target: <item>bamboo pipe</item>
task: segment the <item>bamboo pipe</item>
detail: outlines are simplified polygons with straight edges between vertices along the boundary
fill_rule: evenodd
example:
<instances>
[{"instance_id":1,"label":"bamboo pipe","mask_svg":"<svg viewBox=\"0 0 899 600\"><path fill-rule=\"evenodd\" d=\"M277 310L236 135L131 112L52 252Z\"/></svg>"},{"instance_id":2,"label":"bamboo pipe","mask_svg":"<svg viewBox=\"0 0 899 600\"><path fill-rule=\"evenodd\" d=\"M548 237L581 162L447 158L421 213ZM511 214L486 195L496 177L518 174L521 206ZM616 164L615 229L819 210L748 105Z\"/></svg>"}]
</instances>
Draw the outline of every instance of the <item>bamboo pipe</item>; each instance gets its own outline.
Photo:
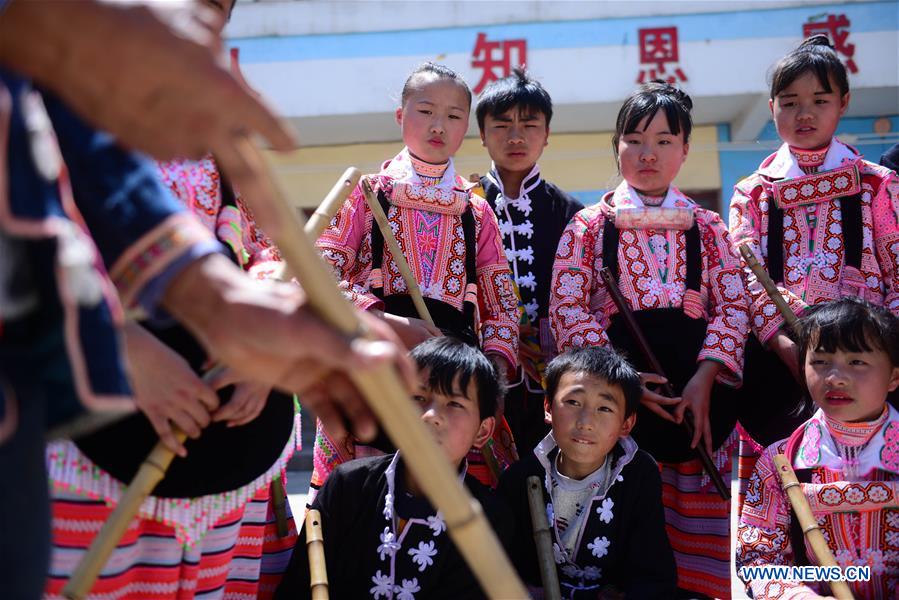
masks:
<instances>
[{"instance_id":1,"label":"bamboo pipe","mask_svg":"<svg viewBox=\"0 0 899 600\"><path fill-rule=\"evenodd\" d=\"M798 521L820 565L826 567L839 567L819 527L806 497L787 457L781 453L772 457L784 491L788 497L793 510L794 516ZM839 600L853 600L853 595L846 581L830 581L828 583L834 596Z\"/></svg>"},{"instance_id":2,"label":"bamboo pipe","mask_svg":"<svg viewBox=\"0 0 899 600\"><path fill-rule=\"evenodd\" d=\"M420 318L434 327L434 322L424 302L421 290L411 271L410 267L394 235L387 218L371 187L368 178L364 178L361 183L363 194L384 239L403 278ZM386 268L382 268L386 273Z\"/></svg>"},{"instance_id":3,"label":"bamboo pipe","mask_svg":"<svg viewBox=\"0 0 899 600\"><path fill-rule=\"evenodd\" d=\"M280 472L273 477L270 487L270 491L273 510L276 521L277 534L279 538L285 538L289 533L289 529L287 513L287 496L283 481Z\"/></svg>"},{"instance_id":4,"label":"bamboo pipe","mask_svg":"<svg viewBox=\"0 0 899 600\"><path fill-rule=\"evenodd\" d=\"M320 511L311 508L307 513L305 521L307 551L310 570L310 580L311 596L313 600L329 600L328 582Z\"/></svg>"},{"instance_id":5,"label":"bamboo pipe","mask_svg":"<svg viewBox=\"0 0 899 600\"><path fill-rule=\"evenodd\" d=\"M749 243L744 243L739 246L739 251L743 259L755 275L769 297L776 306L793 333L798 333L798 318L793 311L777 287L775 283L761 264L753 251L749 246Z\"/></svg>"},{"instance_id":6,"label":"bamboo pipe","mask_svg":"<svg viewBox=\"0 0 899 600\"><path fill-rule=\"evenodd\" d=\"M534 538L536 546L542 584L546 600L561 600L561 595L556 566L552 546L552 535L546 512L542 491L542 485L538 476L529 476L526 481L529 508Z\"/></svg>"},{"instance_id":7,"label":"bamboo pipe","mask_svg":"<svg viewBox=\"0 0 899 600\"><path fill-rule=\"evenodd\" d=\"M314 240L318 239L345 202L347 198L356 186L362 174L357 168L349 167L338 180L310 217L305 226L305 233ZM281 281L285 280L286 265L280 264L271 278Z\"/></svg>"},{"instance_id":8,"label":"bamboo pipe","mask_svg":"<svg viewBox=\"0 0 899 600\"><path fill-rule=\"evenodd\" d=\"M442 512L451 537L489 598L499 599L527 598L527 592L514 571L495 534L490 528L480 506L467 492L422 422L393 366L383 365L372 369L352 373L355 382L368 400L373 411L402 452L411 472L433 505ZM340 292L331 273L316 251L311 241L303 232L302 217L289 207L263 156L248 138L239 138L233 147L250 171L265 174L257 183L261 188L258 198L271 198L273 203L253 212L258 216L272 221L259 223L274 239L291 271L300 279L310 304L324 320L346 335L359 336L367 333L357 313Z\"/></svg>"}]
</instances>

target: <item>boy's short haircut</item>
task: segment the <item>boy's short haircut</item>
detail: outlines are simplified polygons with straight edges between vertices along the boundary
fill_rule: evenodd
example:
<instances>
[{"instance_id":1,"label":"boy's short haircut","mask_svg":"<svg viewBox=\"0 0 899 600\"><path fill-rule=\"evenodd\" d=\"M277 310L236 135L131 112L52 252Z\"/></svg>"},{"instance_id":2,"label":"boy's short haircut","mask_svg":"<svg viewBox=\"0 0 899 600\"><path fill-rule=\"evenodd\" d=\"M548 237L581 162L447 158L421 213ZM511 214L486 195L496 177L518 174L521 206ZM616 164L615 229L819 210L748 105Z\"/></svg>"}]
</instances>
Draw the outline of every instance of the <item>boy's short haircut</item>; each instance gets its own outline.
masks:
<instances>
[{"instance_id":1,"label":"boy's short haircut","mask_svg":"<svg viewBox=\"0 0 899 600\"><path fill-rule=\"evenodd\" d=\"M855 297L844 297L835 301L818 304L807 308L800 321L800 333L798 337L799 364L804 365L808 352L819 349L824 352L831 353L837 350L852 352L882 351L887 354L893 367L899 367L899 319L884 308L873 305L862 299ZM804 367L800 370L804 380Z\"/></svg>"},{"instance_id":2,"label":"boy's short haircut","mask_svg":"<svg viewBox=\"0 0 899 600\"><path fill-rule=\"evenodd\" d=\"M496 80L487 85L479 96L476 113L479 128L483 133L486 115L497 117L516 107L520 110L527 109L544 114L547 127L549 126L553 112L551 97L539 82L531 78L527 72L521 67L515 67L511 75L504 78Z\"/></svg>"},{"instance_id":3,"label":"boy's short haircut","mask_svg":"<svg viewBox=\"0 0 899 600\"><path fill-rule=\"evenodd\" d=\"M621 388L625 399L625 418L635 413L639 406L643 391L639 372L621 355L608 347L585 347L568 351L554 358L549 364L545 372L546 390L546 397L552 403L558 390L559 382L564 374L571 372L583 373L603 379L610 384Z\"/></svg>"},{"instance_id":4,"label":"boy's short haircut","mask_svg":"<svg viewBox=\"0 0 899 600\"><path fill-rule=\"evenodd\" d=\"M470 399L478 403L480 420L495 416L499 400L505 395L505 385L500 382L496 369L483 352L453 337L446 336L432 338L416 346L409 354L420 370L428 369L427 387L447 395L451 395L458 391L466 394L470 380L474 379L477 398ZM460 390L453 390L453 384L457 377Z\"/></svg>"}]
</instances>

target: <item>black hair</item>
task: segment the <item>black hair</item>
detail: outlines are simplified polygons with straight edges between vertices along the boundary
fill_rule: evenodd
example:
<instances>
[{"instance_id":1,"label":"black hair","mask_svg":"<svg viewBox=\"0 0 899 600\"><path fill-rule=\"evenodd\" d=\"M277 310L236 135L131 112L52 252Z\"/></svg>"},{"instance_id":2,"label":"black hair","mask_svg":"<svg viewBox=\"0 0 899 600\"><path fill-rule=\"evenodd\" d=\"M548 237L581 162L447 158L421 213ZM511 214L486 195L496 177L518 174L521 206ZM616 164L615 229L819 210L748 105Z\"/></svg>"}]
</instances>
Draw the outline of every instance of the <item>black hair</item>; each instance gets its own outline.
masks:
<instances>
[{"instance_id":1,"label":"black hair","mask_svg":"<svg viewBox=\"0 0 899 600\"><path fill-rule=\"evenodd\" d=\"M612 139L613 154L618 158L618 144L622 136L636 131L640 123L645 119L647 126L660 109L664 111L671 134L677 135L683 132L684 143L688 143L692 129L692 119L691 112L693 105L691 97L678 88L662 80L653 80L642 85L627 98L618 113L615 132Z\"/></svg>"},{"instance_id":2,"label":"black hair","mask_svg":"<svg viewBox=\"0 0 899 600\"><path fill-rule=\"evenodd\" d=\"M555 398L562 375L571 372L580 372L603 379L610 385L617 386L622 390L625 400L625 418L637 412L643 391L639 372L620 354L609 347L585 347L568 351L554 358L548 365L545 373L546 397L551 404Z\"/></svg>"},{"instance_id":3,"label":"black hair","mask_svg":"<svg viewBox=\"0 0 899 600\"><path fill-rule=\"evenodd\" d=\"M462 77L455 71L444 65L431 62L425 62L416 68L407 78L402 89L401 96L401 104L404 105L409 95L416 89L418 84L417 80L424 75L433 75L438 79L443 79L452 81L462 87L467 94L469 109L472 101L472 94L468 85Z\"/></svg>"},{"instance_id":4,"label":"black hair","mask_svg":"<svg viewBox=\"0 0 899 600\"><path fill-rule=\"evenodd\" d=\"M859 352L882 351L887 354L893 367L899 367L899 319L884 308L875 306L857 297L845 297L838 300L819 304L808 308L800 321L800 333L798 337L799 365L804 366L808 352L819 350L823 352L830 353L840 350L847 352Z\"/></svg>"},{"instance_id":5,"label":"black hair","mask_svg":"<svg viewBox=\"0 0 899 600\"><path fill-rule=\"evenodd\" d=\"M478 398L472 398L478 405L481 420L495 416L499 401L505 394L505 385L501 383L493 363L478 349L451 336L432 338L416 346L409 354L420 370L428 369L427 387L447 395L452 395L459 391L464 395L468 388L470 380L474 379ZM454 389L453 385L457 377L459 390Z\"/></svg>"},{"instance_id":6,"label":"black hair","mask_svg":"<svg viewBox=\"0 0 899 600\"><path fill-rule=\"evenodd\" d=\"M770 96L772 100L798 78L808 72L813 72L826 93L833 93L830 81L831 77L838 88L841 98L850 91L846 69L826 35L820 34L806 39L795 49L779 60L774 66L771 77L770 90Z\"/></svg>"},{"instance_id":7,"label":"black hair","mask_svg":"<svg viewBox=\"0 0 899 600\"><path fill-rule=\"evenodd\" d=\"M486 115L496 117L505 113L515 107L520 111L527 110L544 113L547 128L549 126L553 112L552 100L549 94L538 81L530 77L524 68L516 67L509 76L493 81L486 86L479 96L476 112L479 129L483 132Z\"/></svg>"}]
</instances>

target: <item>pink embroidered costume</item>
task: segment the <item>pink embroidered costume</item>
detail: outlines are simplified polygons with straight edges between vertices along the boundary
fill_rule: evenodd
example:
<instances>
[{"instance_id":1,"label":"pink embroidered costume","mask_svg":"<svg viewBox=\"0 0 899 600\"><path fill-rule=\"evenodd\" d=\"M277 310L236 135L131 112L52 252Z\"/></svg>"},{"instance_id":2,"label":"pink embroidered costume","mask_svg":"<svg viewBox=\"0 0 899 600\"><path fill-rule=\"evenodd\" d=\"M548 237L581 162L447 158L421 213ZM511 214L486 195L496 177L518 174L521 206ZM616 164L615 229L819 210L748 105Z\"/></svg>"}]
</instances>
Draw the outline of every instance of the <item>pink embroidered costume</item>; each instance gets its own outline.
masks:
<instances>
[{"instance_id":1,"label":"pink embroidered costume","mask_svg":"<svg viewBox=\"0 0 899 600\"><path fill-rule=\"evenodd\" d=\"M879 419L864 423L844 423L829 418L820 410L790 437L766 448L757 463L748 487L738 529L736 559L737 568L764 565L813 565L818 563L794 519L789 502L782 489L773 461L773 455L784 453L790 458L798 479L838 564L844 569L849 566L870 566L870 581L848 582L854 597L869 599L897 598L899 587L899 412L887 405ZM781 580L754 580L746 582L755 598L790 599L815 598L829 593L823 584Z\"/></svg>"},{"instance_id":2,"label":"pink embroidered costume","mask_svg":"<svg viewBox=\"0 0 899 600\"><path fill-rule=\"evenodd\" d=\"M698 361L713 360L722 364L712 395L713 460L723 475L730 471L730 454L735 442L734 409L729 396L742 377L743 348L748 331L748 315L739 262L719 215L700 207L673 186L651 207L624 181L612 192L608 192L600 202L577 213L561 237L554 264L550 300L551 324L560 352L577 346L610 344L625 352L639 369L643 358L624 327L599 271L608 266L676 391L695 374ZM698 460L686 447L676 457L668 440L660 441L662 435L684 436L679 432L658 434L653 423L663 421L642 407L634 439L662 463L663 496L668 532L678 567L678 586L714 597L729 596L729 506L709 485ZM697 556L702 556L702 566L697 565Z\"/></svg>"},{"instance_id":3,"label":"pink embroidered costume","mask_svg":"<svg viewBox=\"0 0 899 600\"><path fill-rule=\"evenodd\" d=\"M513 288L510 269L503 250L497 219L485 200L471 193L472 185L456 174L451 158L446 164L434 165L417 160L405 149L385 164L373 182L398 242L438 326L447 329L441 321L464 319L473 311L472 335L477 337L484 353L502 355L514 368L518 363L518 300ZM387 248L383 243L372 245L372 239L382 239L361 190L358 186L317 242L320 252L333 267L341 287L359 309L391 309L391 301L408 298L406 285ZM355 456L355 451L331 440L319 425L314 459L313 490L319 488L336 465ZM470 240L466 234L466 218L474 226Z\"/></svg>"},{"instance_id":4,"label":"pink embroidered costume","mask_svg":"<svg viewBox=\"0 0 899 600\"><path fill-rule=\"evenodd\" d=\"M826 147L815 150L798 150L784 143L777 152L765 159L756 173L737 184L730 208L730 229L735 246L748 244L797 315L807 306L856 295L899 315L899 180L894 172L862 159L855 149L835 139ZM803 391L777 355L762 348L783 326L783 318L748 267L743 270L750 304L752 334L747 345L745 367L747 372L741 405L750 409L741 413L740 474L742 496L755 460L763 447L787 436L811 414L796 412L795 406Z\"/></svg>"}]
</instances>

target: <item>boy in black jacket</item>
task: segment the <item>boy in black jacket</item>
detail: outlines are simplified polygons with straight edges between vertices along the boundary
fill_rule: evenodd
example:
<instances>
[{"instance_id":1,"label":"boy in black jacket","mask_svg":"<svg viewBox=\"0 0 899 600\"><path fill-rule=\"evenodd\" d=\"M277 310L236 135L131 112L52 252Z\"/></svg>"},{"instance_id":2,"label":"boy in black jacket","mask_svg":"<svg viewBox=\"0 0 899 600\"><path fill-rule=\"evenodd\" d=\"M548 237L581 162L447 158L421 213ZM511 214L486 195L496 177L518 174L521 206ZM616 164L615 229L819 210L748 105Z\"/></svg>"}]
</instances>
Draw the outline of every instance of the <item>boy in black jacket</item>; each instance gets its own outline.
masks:
<instances>
[{"instance_id":1,"label":"boy in black jacket","mask_svg":"<svg viewBox=\"0 0 899 600\"><path fill-rule=\"evenodd\" d=\"M329 477L311 505L321 513L330 598L370 598L395 600L481 598L485 595L449 537L442 515L429 504L399 454L353 460L339 466ZM510 539L509 519L490 492L467 473L466 455L472 447L481 448L493 434L495 409L503 391L493 364L481 351L452 337L438 337L418 345L410 355L419 368L420 388L414 398L422 410L422 420L428 425L449 461L456 466L468 490L480 503L501 540ZM310 578L305 528L275 598L291 600L310 597Z\"/></svg>"},{"instance_id":2,"label":"boy in black jacket","mask_svg":"<svg viewBox=\"0 0 899 600\"><path fill-rule=\"evenodd\" d=\"M553 550L563 598L651 598L668 599L676 596L676 567L665 529L658 467L650 455L638 449L630 434L642 392L640 376L620 355L606 347L589 347L570 351L555 358L547 368L546 418L553 429L529 456L523 458L503 475L498 492L511 509L517 526L511 545L513 562L528 586L540 587L539 571L526 494L526 478L536 474L544 484L544 497L553 535Z\"/></svg>"}]
</instances>

